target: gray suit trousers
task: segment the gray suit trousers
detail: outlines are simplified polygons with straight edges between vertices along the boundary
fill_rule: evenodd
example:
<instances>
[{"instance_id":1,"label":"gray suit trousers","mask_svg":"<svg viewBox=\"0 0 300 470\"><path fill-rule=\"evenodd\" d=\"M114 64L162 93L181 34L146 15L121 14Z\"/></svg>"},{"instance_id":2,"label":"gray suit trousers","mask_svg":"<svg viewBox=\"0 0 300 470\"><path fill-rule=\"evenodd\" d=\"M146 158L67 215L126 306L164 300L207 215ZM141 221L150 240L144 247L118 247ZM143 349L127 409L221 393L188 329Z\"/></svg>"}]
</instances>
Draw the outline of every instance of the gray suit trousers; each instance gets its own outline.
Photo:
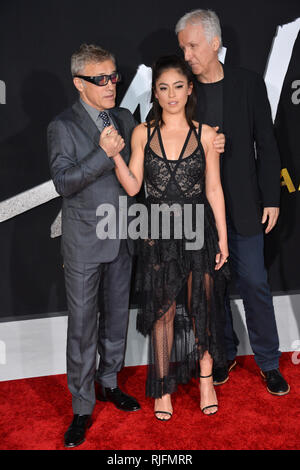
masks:
<instances>
[{"instance_id":1,"label":"gray suit trousers","mask_svg":"<svg viewBox=\"0 0 300 470\"><path fill-rule=\"evenodd\" d=\"M69 312L68 321L67 346L67 372L68 386L72 396L72 405L74 414L91 414L95 404L95 379L105 387L117 387L117 374L123 366L126 342L129 308L129 298L132 263L132 258L128 251L126 241L122 241L118 256L113 261L106 263L82 263L65 260L64 265L66 292ZM96 373L97 346L100 356L99 366ZM99 295L101 300L100 315L98 325Z\"/></svg>"}]
</instances>

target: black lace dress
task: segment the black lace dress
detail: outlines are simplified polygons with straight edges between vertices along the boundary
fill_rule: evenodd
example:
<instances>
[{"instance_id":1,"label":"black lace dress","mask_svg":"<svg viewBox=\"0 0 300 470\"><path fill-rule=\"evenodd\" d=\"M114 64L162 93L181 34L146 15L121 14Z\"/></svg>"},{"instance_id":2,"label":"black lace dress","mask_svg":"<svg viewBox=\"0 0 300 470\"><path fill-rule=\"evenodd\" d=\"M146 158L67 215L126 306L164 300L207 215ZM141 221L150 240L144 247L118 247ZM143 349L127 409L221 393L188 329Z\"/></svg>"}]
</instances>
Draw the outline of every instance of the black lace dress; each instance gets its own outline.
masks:
<instances>
[{"instance_id":1,"label":"black lace dress","mask_svg":"<svg viewBox=\"0 0 300 470\"><path fill-rule=\"evenodd\" d=\"M145 395L157 398L166 393L173 393L179 383L186 383L194 376L199 376L199 361L206 350L210 353L216 366L224 366L226 362L223 334L224 328L224 293L229 273L226 264L219 271L215 271L215 257L219 251L217 231L212 210L205 196L205 155L200 141L201 125L198 132L194 129L190 129L178 160L169 160L165 153L159 127L148 131L148 141L145 148L144 175L147 196L146 201L149 216L148 237L139 240L138 247L135 284L140 300L137 317L137 330L143 334L150 336L149 347L149 364ZM169 217L170 225L170 235L163 231L165 224L162 214L157 235L157 220L150 216L152 208L161 207ZM184 229L188 224L195 233L203 232L204 242L202 246L191 242L191 232ZM204 217L197 210L204 207ZM177 230L181 227L181 235Z\"/></svg>"}]
</instances>

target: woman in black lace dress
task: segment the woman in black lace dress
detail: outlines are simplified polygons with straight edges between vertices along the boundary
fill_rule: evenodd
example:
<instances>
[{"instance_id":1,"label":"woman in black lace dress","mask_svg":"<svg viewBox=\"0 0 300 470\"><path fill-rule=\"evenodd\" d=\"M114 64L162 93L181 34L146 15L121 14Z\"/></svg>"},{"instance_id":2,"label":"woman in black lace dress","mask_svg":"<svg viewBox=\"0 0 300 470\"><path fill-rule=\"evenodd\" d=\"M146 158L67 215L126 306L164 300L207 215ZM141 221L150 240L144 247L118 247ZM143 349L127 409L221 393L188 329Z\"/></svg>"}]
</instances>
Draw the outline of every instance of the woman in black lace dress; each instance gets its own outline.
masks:
<instances>
[{"instance_id":1,"label":"woman in black lace dress","mask_svg":"<svg viewBox=\"0 0 300 470\"><path fill-rule=\"evenodd\" d=\"M215 129L192 120L195 102L191 73L183 60L176 56L168 56L158 60L153 68L153 119L136 127L132 136L132 152L129 169L120 155L114 156L117 177L129 195L137 194L145 180L148 229L146 235L138 241L138 252L135 282L142 301L137 318L137 328L142 334L150 336L149 349L149 361L146 394L155 398L154 412L158 419L165 421L170 419L173 412L171 396L179 383L186 383L194 376L200 377L200 407L205 415L217 413L218 403L212 380L212 366L225 366L226 360L223 339L223 317L224 291L228 274L227 262L228 253L224 201L220 180L219 153L214 149ZM160 219L155 217L157 208L162 209Z\"/></svg>"}]
</instances>

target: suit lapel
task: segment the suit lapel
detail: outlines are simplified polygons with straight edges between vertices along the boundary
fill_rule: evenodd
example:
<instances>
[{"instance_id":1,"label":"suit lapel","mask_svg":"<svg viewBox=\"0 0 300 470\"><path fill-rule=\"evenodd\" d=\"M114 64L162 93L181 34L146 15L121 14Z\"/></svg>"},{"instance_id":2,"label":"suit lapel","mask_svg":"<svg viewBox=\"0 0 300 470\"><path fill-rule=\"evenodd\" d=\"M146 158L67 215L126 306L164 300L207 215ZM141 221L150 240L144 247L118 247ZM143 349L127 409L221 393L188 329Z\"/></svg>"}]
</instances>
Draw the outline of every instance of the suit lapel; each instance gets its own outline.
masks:
<instances>
[{"instance_id":1,"label":"suit lapel","mask_svg":"<svg viewBox=\"0 0 300 470\"><path fill-rule=\"evenodd\" d=\"M241 106L241 89L238 82L233 70L229 67L222 64L224 72L223 100L223 132L229 136L232 125L238 124L234 120L239 114L239 110Z\"/></svg>"},{"instance_id":2,"label":"suit lapel","mask_svg":"<svg viewBox=\"0 0 300 470\"><path fill-rule=\"evenodd\" d=\"M75 116L75 119L77 122L91 139L98 147L99 144L100 132L99 130L87 112L79 101L77 101L73 106L72 108L74 112Z\"/></svg>"},{"instance_id":3,"label":"suit lapel","mask_svg":"<svg viewBox=\"0 0 300 470\"><path fill-rule=\"evenodd\" d=\"M128 148L130 143L127 140L127 129L126 129L124 120L120 119L119 111L118 108L113 108L109 110L110 114L113 118L117 126L119 133L123 138L125 141L125 145L124 149L120 152L125 161L127 162L129 154L129 152Z\"/></svg>"},{"instance_id":4,"label":"suit lapel","mask_svg":"<svg viewBox=\"0 0 300 470\"><path fill-rule=\"evenodd\" d=\"M119 113L117 108L113 108L109 110L110 114L113 118L116 124L120 134L124 139L125 135L125 128L123 120L120 119Z\"/></svg>"},{"instance_id":5,"label":"suit lapel","mask_svg":"<svg viewBox=\"0 0 300 470\"><path fill-rule=\"evenodd\" d=\"M204 122L204 118L206 107L205 102L203 89L199 84L196 78L195 76L194 87L196 91L197 99L197 106L196 111L197 115L195 117L196 121L200 122L198 123L202 123Z\"/></svg>"}]
</instances>

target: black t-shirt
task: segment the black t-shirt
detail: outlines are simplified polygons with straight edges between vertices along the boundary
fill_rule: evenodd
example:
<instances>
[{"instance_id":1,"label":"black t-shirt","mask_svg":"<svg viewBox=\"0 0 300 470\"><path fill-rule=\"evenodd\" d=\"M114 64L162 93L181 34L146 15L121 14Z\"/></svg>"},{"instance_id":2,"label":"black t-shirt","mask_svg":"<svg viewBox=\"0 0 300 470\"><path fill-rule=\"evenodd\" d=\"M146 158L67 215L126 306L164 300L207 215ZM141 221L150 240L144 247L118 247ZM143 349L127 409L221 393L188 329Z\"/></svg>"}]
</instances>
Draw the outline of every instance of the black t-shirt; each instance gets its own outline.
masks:
<instances>
[{"instance_id":1,"label":"black t-shirt","mask_svg":"<svg viewBox=\"0 0 300 470\"><path fill-rule=\"evenodd\" d=\"M222 132L223 126L223 83L224 79L214 83L203 83L197 82L197 86L198 86L201 93L197 93L198 99L205 99L202 107L203 111L202 122L213 127L219 126L219 132Z\"/></svg>"}]
</instances>

